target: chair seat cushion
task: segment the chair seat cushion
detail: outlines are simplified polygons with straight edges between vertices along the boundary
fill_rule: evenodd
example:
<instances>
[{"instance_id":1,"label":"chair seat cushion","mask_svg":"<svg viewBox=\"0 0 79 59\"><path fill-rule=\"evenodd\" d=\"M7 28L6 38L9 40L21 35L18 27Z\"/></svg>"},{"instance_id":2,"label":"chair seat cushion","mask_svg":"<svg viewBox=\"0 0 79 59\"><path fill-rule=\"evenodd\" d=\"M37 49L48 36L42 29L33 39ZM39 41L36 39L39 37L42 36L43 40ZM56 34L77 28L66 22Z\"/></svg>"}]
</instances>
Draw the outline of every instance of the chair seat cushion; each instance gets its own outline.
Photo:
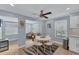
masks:
<instances>
[{"instance_id":1,"label":"chair seat cushion","mask_svg":"<svg viewBox=\"0 0 79 59\"><path fill-rule=\"evenodd\" d=\"M34 45L41 46L43 44L39 42L34 42Z\"/></svg>"},{"instance_id":2,"label":"chair seat cushion","mask_svg":"<svg viewBox=\"0 0 79 59\"><path fill-rule=\"evenodd\" d=\"M52 45L54 43L52 42L49 42L45 43L45 45Z\"/></svg>"}]
</instances>

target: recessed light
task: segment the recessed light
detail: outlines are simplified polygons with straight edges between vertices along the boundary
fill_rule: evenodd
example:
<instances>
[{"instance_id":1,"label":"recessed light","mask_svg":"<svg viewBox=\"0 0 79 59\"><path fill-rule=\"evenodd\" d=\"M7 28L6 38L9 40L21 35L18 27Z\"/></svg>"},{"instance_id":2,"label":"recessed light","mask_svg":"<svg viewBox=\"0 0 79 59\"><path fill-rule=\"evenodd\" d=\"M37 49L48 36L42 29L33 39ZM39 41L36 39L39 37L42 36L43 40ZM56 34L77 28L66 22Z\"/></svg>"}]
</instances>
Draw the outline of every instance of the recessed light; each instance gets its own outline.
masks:
<instances>
[{"instance_id":1,"label":"recessed light","mask_svg":"<svg viewBox=\"0 0 79 59\"><path fill-rule=\"evenodd\" d=\"M70 8L66 8L66 10L70 10Z\"/></svg>"}]
</instances>

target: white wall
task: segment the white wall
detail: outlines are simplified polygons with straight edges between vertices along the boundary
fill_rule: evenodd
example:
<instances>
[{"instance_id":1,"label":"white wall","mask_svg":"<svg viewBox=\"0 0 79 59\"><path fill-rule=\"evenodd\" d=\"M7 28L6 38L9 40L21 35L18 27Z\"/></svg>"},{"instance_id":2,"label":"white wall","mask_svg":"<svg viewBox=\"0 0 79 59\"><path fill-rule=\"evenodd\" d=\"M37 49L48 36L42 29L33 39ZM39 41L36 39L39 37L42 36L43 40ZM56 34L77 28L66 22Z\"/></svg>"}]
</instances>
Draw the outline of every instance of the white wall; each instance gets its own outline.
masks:
<instances>
[{"instance_id":1,"label":"white wall","mask_svg":"<svg viewBox=\"0 0 79 59\"><path fill-rule=\"evenodd\" d=\"M79 36L79 16L70 16L70 35L75 35Z\"/></svg>"},{"instance_id":2,"label":"white wall","mask_svg":"<svg viewBox=\"0 0 79 59\"><path fill-rule=\"evenodd\" d=\"M79 16L70 16L70 28L75 28L79 27Z\"/></svg>"},{"instance_id":3,"label":"white wall","mask_svg":"<svg viewBox=\"0 0 79 59\"><path fill-rule=\"evenodd\" d=\"M46 21L44 19L41 23L42 29L42 33L41 31L42 35L42 36L46 36L47 31L46 30Z\"/></svg>"},{"instance_id":4,"label":"white wall","mask_svg":"<svg viewBox=\"0 0 79 59\"><path fill-rule=\"evenodd\" d=\"M20 48L28 46L25 44L26 42L26 30L25 26L26 28L25 22L25 18L20 18L19 16L18 21L18 40L17 41L18 45ZM24 22L23 23L23 25L20 24L20 21Z\"/></svg>"},{"instance_id":5,"label":"white wall","mask_svg":"<svg viewBox=\"0 0 79 59\"><path fill-rule=\"evenodd\" d=\"M54 38L54 25L53 27L54 23L53 18L52 20L48 20L46 23L46 31L47 33L46 34L50 36L52 38ZM51 26L51 28L48 27L48 24L52 25Z\"/></svg>"},{"instance_id":6,"label":"white wall","mask_svg":"<svg viewBox=\"0 0 79 59\"><path fill-rule=\"evenodd\" d=\"M1 24L1 27L0 27L0 40L2 39L2 24ZM2 23L2 22L1 22Z\"/></svg>"},{"instance_id":7,"label":"white wall","mask_svg":"<svg viewBox=\"0 0 79 59\"><path fill-rule=\"evenodd\" d=\"M70 38L69 43L69 50L74 52L79 53L79 37L70 37L69 40Z\"/></svg>"},{"instance_id":8,"label":"white wall","mask_svg":"<svg viewBox=\"0 0 79 59\"><path fill-rule=\"evenodd\" d=\"M5 16L0 16L0 19L3 19L3 21L9 21L14 22L18 22L17 18L18 20L18 18L11 17Z\"/></svg>"}]
</instances>

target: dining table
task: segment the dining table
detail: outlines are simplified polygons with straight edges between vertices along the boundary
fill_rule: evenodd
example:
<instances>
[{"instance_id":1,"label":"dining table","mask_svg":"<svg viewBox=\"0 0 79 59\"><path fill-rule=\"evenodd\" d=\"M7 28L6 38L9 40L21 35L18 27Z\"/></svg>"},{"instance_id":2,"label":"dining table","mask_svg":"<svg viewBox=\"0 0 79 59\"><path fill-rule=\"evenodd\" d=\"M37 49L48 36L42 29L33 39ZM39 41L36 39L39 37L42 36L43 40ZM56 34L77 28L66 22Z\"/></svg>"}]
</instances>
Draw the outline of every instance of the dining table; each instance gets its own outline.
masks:
<instances>
[{"instance_id":1,"label":"dining table","mask_svg":"<svg viewBox=\"0 0 79 59\"><path fill-rule=\"evenodd\" d=\"M43 49L44 53L46 49L46 47L45 43L47 43L51 41L51 38L49 37L41 37L36 40L41 43L42 43Z\"/></svg>"},{"instance_id":2,"label":"dining table","mask_svg":"<svg viewBox=\"0 0 79 59\"><path fill-rule=\"evenodd\" d=\"M37 39L37 41L42 43L43 44L50 41L51 39L52 38L43 37L39 37L41 38Z\"/></svg>"}]
</instances>

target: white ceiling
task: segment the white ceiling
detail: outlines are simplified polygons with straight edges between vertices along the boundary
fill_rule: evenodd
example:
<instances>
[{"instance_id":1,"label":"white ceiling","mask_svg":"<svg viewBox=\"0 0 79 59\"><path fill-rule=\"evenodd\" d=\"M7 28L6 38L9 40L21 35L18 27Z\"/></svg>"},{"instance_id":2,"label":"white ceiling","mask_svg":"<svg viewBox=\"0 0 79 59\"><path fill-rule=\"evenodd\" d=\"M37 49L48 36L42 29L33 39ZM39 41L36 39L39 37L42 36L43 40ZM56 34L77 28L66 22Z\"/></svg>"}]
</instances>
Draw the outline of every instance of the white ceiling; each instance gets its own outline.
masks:
<instances>
[{"instance_id":1,"label":"white ceiling","mask_svg":"<svg viewBox=\"0 0 79 59\"><path fill-rule=\"evenodd\" d=\"M0 4L0 9L1 9L12 12L21 14L27 16L34 17L38 17L38 16L34 14L39 14L40 12L40 10L44 10L44 12L46 12L50 11L54 14L49 15L49 18L51 18L57 15L58 15L72 11L78 10L79 8L79 4L72 4L74 5L68 4L14 4L13 8L11 5L7 4ZM70 10L66 10L66 8L70 8Z\"/></svg>"}]
</instances>

